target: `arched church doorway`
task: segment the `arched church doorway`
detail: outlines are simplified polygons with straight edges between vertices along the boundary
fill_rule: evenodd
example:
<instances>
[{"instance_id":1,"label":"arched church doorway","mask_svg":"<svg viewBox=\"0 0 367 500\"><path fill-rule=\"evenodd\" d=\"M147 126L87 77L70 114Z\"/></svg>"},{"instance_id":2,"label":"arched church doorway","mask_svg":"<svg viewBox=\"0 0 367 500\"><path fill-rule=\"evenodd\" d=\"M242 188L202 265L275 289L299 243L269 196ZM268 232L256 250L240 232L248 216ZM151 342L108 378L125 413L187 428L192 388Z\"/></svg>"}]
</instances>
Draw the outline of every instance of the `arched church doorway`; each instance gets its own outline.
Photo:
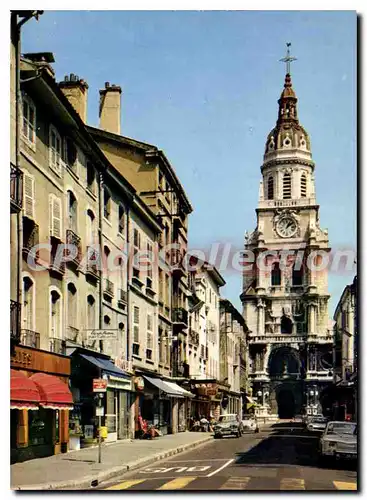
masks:
<instances>
[{"instance_id":1,"label":"arched church doorway","mask_svg":"<svg viewBox=\"0 0 367 500\"><path fill-rule=\"evenodd\" d=\"M288 388L285 388L280 390L277 394L278 417L281 419L289 419L294 417L296 413L296 407L294 395L292 390Z\"/></svg>"}]
</instances>

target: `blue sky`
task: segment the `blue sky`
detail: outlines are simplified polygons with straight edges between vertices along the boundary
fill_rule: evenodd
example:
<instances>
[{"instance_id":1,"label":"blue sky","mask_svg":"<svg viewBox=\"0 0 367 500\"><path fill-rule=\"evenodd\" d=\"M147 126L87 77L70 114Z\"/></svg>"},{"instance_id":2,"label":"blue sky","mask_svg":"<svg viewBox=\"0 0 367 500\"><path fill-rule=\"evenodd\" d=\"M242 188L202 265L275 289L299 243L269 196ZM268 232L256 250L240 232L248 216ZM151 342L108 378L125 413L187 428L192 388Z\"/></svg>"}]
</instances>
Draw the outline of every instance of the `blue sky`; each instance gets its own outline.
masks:
<instances>
[{"instance_id":1,"label":"blue sky","mask_svg":"<svg viewBox=\"0 0 367 500\"><path fill-rule=\"evenodd\" d=\"M56 77L60 81L66 74L75 73L89 83L88 124L98 126L98 91L107 82L122 85L122 134L156 145L164 150L175 169L194 207L189 224L190 248L208 248L212 242L231 242L239 251L243 245L245 231L255 228L260 172L266 136L276 122L277 103L284 81L284 64L278 60L285 55L285 42L292 41L292 52L298 59L292 66L292 80L297 95L300 122L310 134L315 170L317 200L320 205L320 225L329 230L330 246L334 249L356 249L356 13L350 11L47 11L39 20L27 23L23 30L23 52L50 51L54 53ZM329 274L330 314L331 316L345 285L351 282L354 273ZM238 272L222 272L228 284L221 292L241 309L239 297L243 280Z\"/></svg>"}]
</instances>

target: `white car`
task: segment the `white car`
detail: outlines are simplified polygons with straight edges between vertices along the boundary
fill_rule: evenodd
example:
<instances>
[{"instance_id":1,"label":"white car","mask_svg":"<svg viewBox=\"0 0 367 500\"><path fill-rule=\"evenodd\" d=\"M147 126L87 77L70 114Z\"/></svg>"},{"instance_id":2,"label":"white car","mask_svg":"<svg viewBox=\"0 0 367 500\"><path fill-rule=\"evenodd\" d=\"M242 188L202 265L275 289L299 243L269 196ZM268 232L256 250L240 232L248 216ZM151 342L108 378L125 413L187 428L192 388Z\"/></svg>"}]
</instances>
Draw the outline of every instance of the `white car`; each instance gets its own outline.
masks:
<instances>
[{"instance_id":1,"label":"white car","mask_svg":"<svg viewBox=\"0 0 367 500\"><path fill-rule=\"evenodd\" d=\"M336 458L357 459L357 425L355 422L335 421L329 421L320 440L320 459L331 458Z\"/></svg>"},{"instance_id":2,"label":"white car","mask_svg":"<svg viewBox=\"0 0 367 500\"><path fill-rule=\"evenodd\" d=\"M214 427L214 439L221 438L224 436L230 435L234 435L239 438L241 437L243 428L242 423L238 418L236 414L224 414L219 416L218 423Z\"/></svg>"},{"instance_id":3,"label":"white car","mask_svg":"<svg viewBox=\"0 0 367 500\"><path fill-rule=\"evenodd\" d=\"M314 417L311 417L308 421L307 426L307 430L311 432L323 432L325 429L327 424L327 420L325 417L321 416L322 417L318 416Z\"/></svg>"},{"instance_id":4,"label":"white car","mask_svg":"<svg viewBox=\"0 0 367 500\"><path fill-rule=\"evenodd\" d=\"M255 432L257 428L257 423L254 417L250 416L243 416L242 421L243 431L251 431Z\"/></svg>"}]
</instances>

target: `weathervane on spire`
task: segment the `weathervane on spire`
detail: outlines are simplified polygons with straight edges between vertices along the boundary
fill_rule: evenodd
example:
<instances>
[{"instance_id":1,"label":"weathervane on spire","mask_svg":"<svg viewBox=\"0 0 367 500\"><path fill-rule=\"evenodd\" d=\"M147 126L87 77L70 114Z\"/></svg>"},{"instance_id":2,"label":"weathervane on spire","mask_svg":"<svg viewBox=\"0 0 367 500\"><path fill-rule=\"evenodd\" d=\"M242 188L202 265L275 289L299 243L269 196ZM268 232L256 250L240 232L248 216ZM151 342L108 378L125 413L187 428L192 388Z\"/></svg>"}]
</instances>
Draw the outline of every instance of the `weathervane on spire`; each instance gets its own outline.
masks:
<instances>
[{"instance_id":1,"label":"weathervane on spire","mask_svg":"<svg viewBox=\"0 0 367 500\"><path fill-rule=\"evenodd\" d=\"M287 43L286 44L287 48L287 52L286 57L285 57L279 60L282 62L285 62L286 64L286 73L289 74L290 74L290 63L296 60L297 60L297 58L290 55L290 49L291 43L289 42Z\"/></svg>"}]
</instances>

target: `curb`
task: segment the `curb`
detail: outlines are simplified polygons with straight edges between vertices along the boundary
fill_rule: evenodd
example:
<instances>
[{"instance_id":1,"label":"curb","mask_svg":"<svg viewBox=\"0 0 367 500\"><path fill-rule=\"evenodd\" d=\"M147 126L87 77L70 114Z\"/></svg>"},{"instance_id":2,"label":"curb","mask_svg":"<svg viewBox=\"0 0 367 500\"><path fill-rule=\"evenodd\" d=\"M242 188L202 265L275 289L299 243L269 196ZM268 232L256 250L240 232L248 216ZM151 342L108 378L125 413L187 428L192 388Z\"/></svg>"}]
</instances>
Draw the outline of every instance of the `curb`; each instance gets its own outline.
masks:
<instances>
[{"instance_id":1,"label":"curb","mask_svg":"<svg viewBox=\"0 0 367 500\"><path fill-rule=\"evenodd\" d=\"M80 479L75 479L62 482L52 483L48 484L46 483L35 485L12 486L11 489L14 491L47 490L87 489L92 488L91 483L96 482L95 487L99 485L101 482L106 481L122 473L134 470L140 467L148 464L180 453L202 445L212 440L212 436L208 436L200 440L167 450L145 458L137 460L128 464L112 468L108 470L100 472L94 475L86 476Z\"/></svg>"}]
</instances>

